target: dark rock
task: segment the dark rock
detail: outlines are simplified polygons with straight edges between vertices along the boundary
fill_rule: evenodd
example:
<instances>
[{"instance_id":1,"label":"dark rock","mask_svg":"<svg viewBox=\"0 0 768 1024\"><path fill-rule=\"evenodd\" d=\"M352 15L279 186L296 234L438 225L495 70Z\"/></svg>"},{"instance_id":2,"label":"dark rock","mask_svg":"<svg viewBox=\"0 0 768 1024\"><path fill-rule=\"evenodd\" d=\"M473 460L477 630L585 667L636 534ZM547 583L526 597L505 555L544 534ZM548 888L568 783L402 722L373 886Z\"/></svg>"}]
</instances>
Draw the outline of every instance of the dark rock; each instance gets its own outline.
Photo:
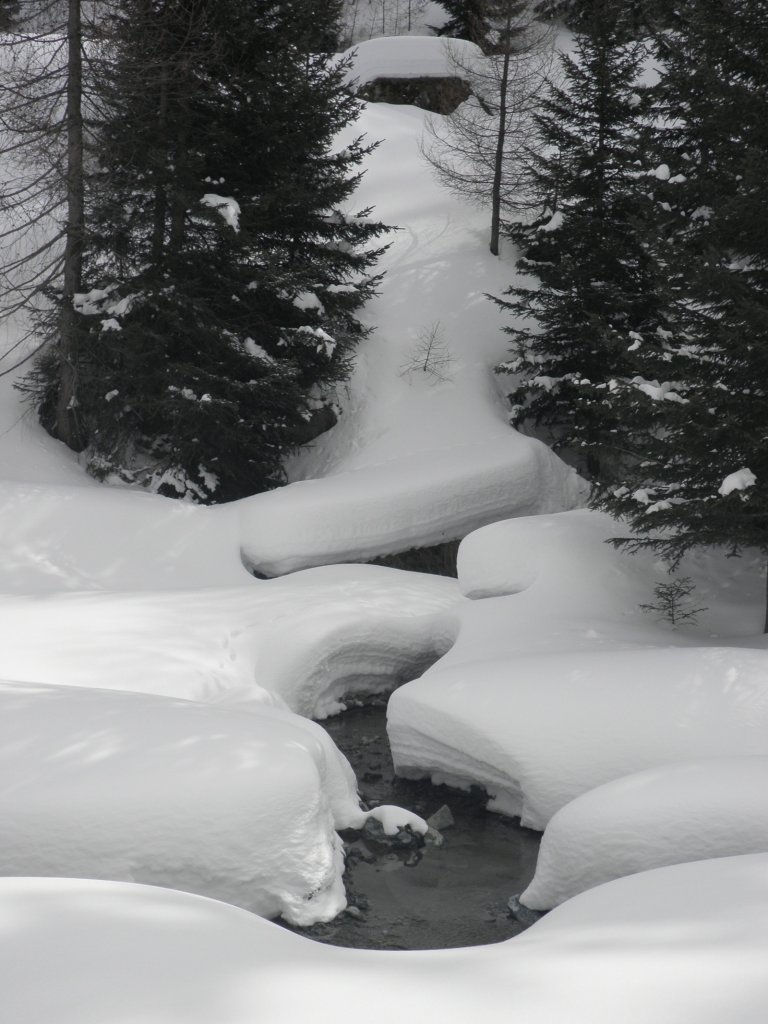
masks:
<instances>
[{"instance_id":1,"label":"dark rock","mask_svg":"<svg viewBox=\"0 0 768 1024\"><path fill-rule=\"evenodd\" d=\"M529 925L536 923L543 915L544 912L534 910L521 903L519 898L519 894L514 894L508 901L508 906L511 916L522 924Z\"/></svg>"},{"instance_id":2,"label":"dark rock","mask_svg":"<svg viewBox=\"0 0 768 1024\"><path fill-rule=\"evenodd\" d=\"M378 102L413 105L429 111L441 114L450 114L463 102L469 98L470 89L466 82L459 77L448 76L444 77L377 78L360 86L357 93L359 97L370 102Z\"/></svg>"},{"instance_id":3,"label":"dark rock","mask_svg":"<svg viewBox=\"0 0 768 1024\"><path fill-rule=\"evenodd\" d=\"M434 828L430 827L424 837L425 844L439 847L444 844L444 838L441 833Z\"/></svg>"},{"instance_id":4,"label":"dark rock","mask_svg":"<svg viewBox=\"0 0 768 1024\"><path fill-rule=\"evenodd\" d=\"M362 834L367 840L389 848L417 848L424 845L424 838L407 825L400 829L393 835L387 835L380 821L374 818L368 818L363 826Z\"/></svg>"},{"instance_id":5,"label":"dark rock","mask_svg":"<svg viewBox=\"0 0 768 1024\"><path fill-rule=\"evenodd\" d=\"M451 811L447 805L443 805L427 819L427 824L433 829L439 832L445 831L447 829L455 826L455 820Z\"/></svg>"}]
</instances>

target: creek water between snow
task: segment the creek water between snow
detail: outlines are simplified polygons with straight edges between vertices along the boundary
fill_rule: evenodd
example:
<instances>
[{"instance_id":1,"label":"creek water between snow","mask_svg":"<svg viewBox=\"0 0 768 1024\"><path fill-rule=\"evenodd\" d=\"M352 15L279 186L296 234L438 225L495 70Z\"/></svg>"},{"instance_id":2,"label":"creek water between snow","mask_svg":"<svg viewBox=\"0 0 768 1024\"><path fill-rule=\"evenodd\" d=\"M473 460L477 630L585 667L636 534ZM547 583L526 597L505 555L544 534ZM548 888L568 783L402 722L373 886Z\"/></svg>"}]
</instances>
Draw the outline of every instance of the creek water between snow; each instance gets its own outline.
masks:
<instances>
[{"instance_id":1,"label":"creek water between snow","mask_svg":"<svg viewBox=\"0 0 768 1024\"><path fill-rule=\"evenodd\" d=\"M347 866L345 876L349 908L332 922L296 930L319 941L339 946L391 950L446 948L499 942L523 931L532 921L519 921L508 911L508 899L522 890L533 876L541 834L520 826L519 822L484 810L485 797L481 790L465 792L423 781L406 780L395 776L386 733L386 703L384 699L353 707L322 723L356 771L361 796L367 806L395 803L427 818L446 805L454 823L441 829L443 845L427 844L417 848L391 848L359 833L344 833Z\"/></svg>"}]
</instances>

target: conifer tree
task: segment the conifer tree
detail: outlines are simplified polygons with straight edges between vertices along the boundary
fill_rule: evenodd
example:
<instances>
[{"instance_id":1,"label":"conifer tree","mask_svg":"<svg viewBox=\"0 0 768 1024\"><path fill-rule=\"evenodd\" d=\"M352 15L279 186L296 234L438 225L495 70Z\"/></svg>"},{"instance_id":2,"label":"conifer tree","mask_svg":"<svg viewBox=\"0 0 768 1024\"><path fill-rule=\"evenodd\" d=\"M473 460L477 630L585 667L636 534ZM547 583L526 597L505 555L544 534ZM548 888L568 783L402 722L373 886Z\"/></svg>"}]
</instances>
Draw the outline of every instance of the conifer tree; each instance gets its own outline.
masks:
<instances>
[{"instance_id":1,"label":"conifer tree","mask_svg":"<svg viewBox=\"0 0 768 1024\"><path fill-rule=\"evenodd\" d=\"M334 3L319 8L306 0L125 0L117 23L109 86L102 97L104 120L97 137L98 171L89 208L85 279L80 302L75 406L89 470L97 476L136 480L162 492L208 501L236 498L281 483L281 459L300 442L308 419L328 388L347 375L354 346L365 332L355 314L377 284L371 270L380 251L370 245L382 228L363 211L352 217L343 212L356 185L366 146L358 139L339 152L332 151L333 136L356 116L357 103L343 88L344 70L319 50L335 13ZM60 379L54 359L38 366L38 394L43 413L55 403Z\"/></svg>"},{"instance_id":2,"label":"conifer tree","mask_svg":"<svg viewBox=\"0 0 768 1024\"><path fill-rule=\"evenodd\" d=\"M499 304L515 318L506 329L512 340L512 358L498 369L516 376L510 396L514 425L533 424L559 449L577 449L582 467L594 478L616 459L609 411L603 401L610 381L623 370L627 352L658 327L660 277L658 263L646 246L647 193L642 141L646 103L637 81L646 49L639 44L627 42L621 4L605 0L577 37L575 54L562 56L562 81L552 84L538 120L541 154L534 165L534 188L542 214L530 224L513 226L511 233L523 253L517 265L524 282L509 289Z\"/></svg>"},{"instance_id":3,"label":"conifer tree","mask_svg":"<svg viewBox=\"0 0 768 1024\"><path fill-rule=\"evenodd\" d=\"M664 75L656 91L656 176L653 180L657 230L674 258L669 260L670 314L660 350L641 345L633 354L633 370L615 383L611 399L629 455L619 487L603 487L598 504L626 520L636 532L628 543L658 547L674 562L690 547L710 544L726 546L735 553L750 545L768 553L768 211L763 197L768 173L768 74L764 59L768 21L767 0L692 0L679 6L676 32L661 40Z\"/></svg>"},{"instance_id":4,"label":"conifer tree","mask_svg":"<svg viewBox=\"0 0 768 1024\"><path fill-rule=\"evenodd\" d=\"M439 30L440 35L469 40L477 45L487 54L512 54L527 47L525 36L529 34L532 17L529 0L441 0L441 4L451 17Z\"/></svg>"},{"instance_id":5,"label":"conifer tree","mask_svg":"<svg viewBox=\"0 0 768 1024\"><path fill-rule=\"evenodd\" d=\"M474 43L485 51L488 47L493 28L492 19L495 0L440 0L440 5L449 13L449 20L443 24L439 30L440 35L464 39Z\"/></svg>"}]
</instances>

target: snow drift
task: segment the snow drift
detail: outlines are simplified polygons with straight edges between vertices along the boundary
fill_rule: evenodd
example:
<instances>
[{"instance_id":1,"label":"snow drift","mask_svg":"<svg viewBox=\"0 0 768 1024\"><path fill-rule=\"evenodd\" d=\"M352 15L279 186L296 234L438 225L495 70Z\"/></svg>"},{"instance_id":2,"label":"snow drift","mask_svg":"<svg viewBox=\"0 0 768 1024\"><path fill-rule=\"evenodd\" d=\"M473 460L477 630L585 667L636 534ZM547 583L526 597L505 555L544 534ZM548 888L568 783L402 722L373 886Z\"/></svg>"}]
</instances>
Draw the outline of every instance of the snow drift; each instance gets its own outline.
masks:
<instances>
[{"instance_id":1,"label":"snow drift","mask_svg":"<svg viewBox=\"0 0 768 1024\"><path fill-rule=\"evenodd\" d=\"M521 902L532 909L547 910L587 889L622 876L671 864L768 850L768 757L716 757L696 762L665 765L617 779L579 796L556 813L544 831L534 878L521 897Z\"/></svg>"},{"instance_id":2,"label":"snow drift","mask_svg":"<svg viewBox=\"0 0 768 1024\"><path fill-rule=\"evenodd\" d=\"M763 1024L768 1014L768 855L755 855L687 864L648 872L601 886L566 903L521 936L492 946L402 954L341 949L314 943L231 906L168 890L107 882L16 878L0 880L0 929L5 939L0 974L4 1010L12 1024L121 1024L129 1020L158 1024L336 1024L341 1007L366 1006L370 1021L380 1024L402 1017L404 1005L415 1018L459 1024L478 1019L500 1024L513 1015L528 1024L724 1024Z\"/></svg>"}]
</instances>

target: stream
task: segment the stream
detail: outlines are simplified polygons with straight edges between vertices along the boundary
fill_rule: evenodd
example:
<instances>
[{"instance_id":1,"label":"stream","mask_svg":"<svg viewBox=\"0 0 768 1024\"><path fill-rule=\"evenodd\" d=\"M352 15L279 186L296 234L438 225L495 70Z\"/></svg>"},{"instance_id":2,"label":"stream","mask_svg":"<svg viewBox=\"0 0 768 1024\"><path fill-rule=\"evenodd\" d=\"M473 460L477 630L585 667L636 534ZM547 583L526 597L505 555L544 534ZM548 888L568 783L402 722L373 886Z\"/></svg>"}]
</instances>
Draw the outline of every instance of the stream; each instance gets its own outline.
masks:
<instances>
[{"instance_id":1,"label":"stream","mask_svg":"<svg viewBox=\"0 0 768 1024\"><path fill-rule=\"evenodd\" d=\"M483 791L464 792L430 783L395 777L386 732L386 697L362 706L349 706L348 710L321 723L352 764L365 805L398 804L427 818L446 805L455 824L440 828L444 841L441 846L429 844L414 849L393 849L357 832L341 833L346 847L348 910L329 923L295 930L321 942L347 947L396 950L444 948L492 943L514 936L529 926L513 917L506 906L510 897L523 889L533 876L541 834L520 826L519 822L486 811Z\"/></svg>"}]
</instances>

